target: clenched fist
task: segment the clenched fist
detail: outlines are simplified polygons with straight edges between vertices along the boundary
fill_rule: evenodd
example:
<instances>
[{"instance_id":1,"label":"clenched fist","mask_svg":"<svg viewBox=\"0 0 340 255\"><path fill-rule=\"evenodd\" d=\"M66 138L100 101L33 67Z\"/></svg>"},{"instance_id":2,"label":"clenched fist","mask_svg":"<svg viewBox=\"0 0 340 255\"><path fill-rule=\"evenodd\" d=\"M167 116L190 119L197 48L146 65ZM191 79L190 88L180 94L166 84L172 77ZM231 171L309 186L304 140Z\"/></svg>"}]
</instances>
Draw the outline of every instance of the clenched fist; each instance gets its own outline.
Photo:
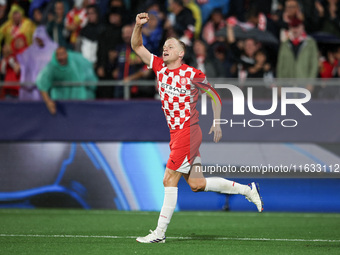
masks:
<instances>
[{"instance_id":1,"label":"clenched fist","mask_svg":"<svg viewBox=\"0 0 340 255\"><path fill-rule=\"evenodd\" d=\"M136 19L136 25L141 25L139 26L143 25L149 21L149 18L148 13L139 13L141 14L137 14Z\"/></svg>"}]
</instances>

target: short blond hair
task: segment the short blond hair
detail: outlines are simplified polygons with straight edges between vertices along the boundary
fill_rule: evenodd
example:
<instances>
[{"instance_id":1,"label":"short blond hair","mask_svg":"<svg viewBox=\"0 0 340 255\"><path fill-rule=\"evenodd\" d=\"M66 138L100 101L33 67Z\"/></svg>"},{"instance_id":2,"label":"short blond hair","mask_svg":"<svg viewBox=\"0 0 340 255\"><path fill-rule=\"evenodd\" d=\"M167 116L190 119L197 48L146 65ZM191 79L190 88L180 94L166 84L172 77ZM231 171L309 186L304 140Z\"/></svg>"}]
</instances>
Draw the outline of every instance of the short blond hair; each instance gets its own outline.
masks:
<instances>
[{"instance_id":1,"label":"short blond hair","mask_svg":"<svg viewBox=\"0 0 340 255\"><path fill-rule=\"evenodd\" d=\"M185 54L186 49L186 45L180 40L174 37L170 37L165 40L167 41L173 39L177 41L181 48L184 52Z\"/></svg>"}]
</instances>

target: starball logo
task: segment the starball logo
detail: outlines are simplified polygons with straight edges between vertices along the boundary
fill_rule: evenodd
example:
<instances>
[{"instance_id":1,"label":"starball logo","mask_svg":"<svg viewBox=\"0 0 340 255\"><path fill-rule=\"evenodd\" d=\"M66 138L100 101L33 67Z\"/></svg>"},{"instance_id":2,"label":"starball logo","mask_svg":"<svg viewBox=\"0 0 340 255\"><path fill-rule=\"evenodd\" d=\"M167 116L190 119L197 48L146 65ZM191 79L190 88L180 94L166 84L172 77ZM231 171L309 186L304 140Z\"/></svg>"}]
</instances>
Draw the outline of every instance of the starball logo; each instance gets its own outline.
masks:
<instances>
[{"instance_id":1,"label":"starball logo","mask_svg":"<svg viewBox=\"0 0 340 255\"><path fill-rule=\"evenodd\" d=\"M241 89L234 85L228 84L216 84L215 89L227 89L231 92L233 100L233 115L238 116L245 115L245 101L247 98L247 107L251 113L257 116L262 116L262 118L246 119L236 121L232 119L213 119L214 126L218 124L223 125L228 125L231 127L243 126L244 127L259 128L269 124L272 127L279 125L286 128L296 127L299 122L295 119L290 119L284 118L287 114L287 105L293 105L299 109L305 116L311 116L311 114L304 105L311 99L311 95L310 91L304 88L292 87L281 87L281 95L280 114L283 118L278 119L270 118L270 115L276 111L278 107L278 88L272 88L272 103L269 109L262 110L254 108L253 99L253 88L247 88L247 97L246 99ZM207 96L205 92L201 98L202 102L201 115L207 115ZM290 94L295 94L295 98L288 98ZM263 116L267 116L264 119Z\"/></svg>"}]
</instances>

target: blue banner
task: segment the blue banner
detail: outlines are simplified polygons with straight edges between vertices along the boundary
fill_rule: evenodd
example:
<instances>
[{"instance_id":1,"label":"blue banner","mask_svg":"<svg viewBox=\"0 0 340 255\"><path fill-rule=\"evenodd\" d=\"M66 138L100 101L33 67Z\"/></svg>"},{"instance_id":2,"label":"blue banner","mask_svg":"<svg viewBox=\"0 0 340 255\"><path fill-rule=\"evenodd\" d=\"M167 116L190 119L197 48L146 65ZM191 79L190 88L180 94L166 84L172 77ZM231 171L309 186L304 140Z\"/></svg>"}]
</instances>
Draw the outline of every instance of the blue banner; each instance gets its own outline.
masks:
<instances>
[{"instance_id":1,"label":"blue banner","mask_svg":"<svg viewBox=\"0 0 340 255\"><path fill-rule=\"evenodd\" d=\"M43 102L24 102L6 101L0 102L0 141L169 141L169 130L159 101L151 100L143 100L139 101L96 101L86 102L82 101L72 102L57 102L58 113L54 116L50 115ZM339 116L340 102L336 101L310 101L305 106L312 115L307 117L294 105L287 105L287 115L281 115L280 106L271 116L257 116L245 109L245 115L233 115L232 111L233 107L232 101L224 100L221 118L223 135L222 141L245 142L318 142L335 143L340 141L340 120ZM211 141L212 137L208 133L213 121L210 104L208 104L207 115L200 116L200 123L203 133L203 141ZM258 101L253 104L256 109L269 109L272 103L268 101ZM201 110L199 102L197 109Z\"/></svg>"}]
</instances>

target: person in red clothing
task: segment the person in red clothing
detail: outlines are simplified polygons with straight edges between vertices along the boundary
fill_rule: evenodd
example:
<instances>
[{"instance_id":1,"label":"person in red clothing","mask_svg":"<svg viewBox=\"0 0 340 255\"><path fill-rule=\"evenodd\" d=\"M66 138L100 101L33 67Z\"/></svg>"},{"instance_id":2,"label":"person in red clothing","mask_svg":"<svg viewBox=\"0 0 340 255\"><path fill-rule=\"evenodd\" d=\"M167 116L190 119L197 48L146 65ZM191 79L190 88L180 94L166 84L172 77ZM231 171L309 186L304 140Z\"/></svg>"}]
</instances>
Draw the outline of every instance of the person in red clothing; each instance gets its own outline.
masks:
<instances>
[{"instance_id":1,"label":"person in red clothing","mask_svg":"<svg viewBox=\"0 0 340 255\"><path fill-rule=\"evenodd\" d=\"M65 18L65 26L67 30L70 34L70 43L74 46L76 43L81 30L87 23L88 18L87 17L86 6L88 2L89 1L80 0L76 0L75 3L74 7L68 12Z\"/></svg>"},{"instance_id":2,"label":"person in red clothing","mask_svg":"<svg viewBox=\"0 0 340 255\"><path fill-rule=\"evenodd\" d=\"M339 68L340 62L339 63L340 53L340 47L330 47L326 49L325 56L320 57L319 62L319 75L322 79L327 80L327 79L336 78L340 77L340 66ZM317 98L324 99L339 99L340 97L340 88L337 86L327 86L326 84L322 84L322 85L317 87L316 92L314 93Z\"/></svg>"},{"instance_id":3,"label":"person in red clothing","mask_svg":"<svg viewBox=\"0 0 340 255\"><path fill-rule=\"evenodd\" d=\"M0 65L1 69L1 72L4 76L4 82L20 82L20 66L17 60L16 55L21 53L26 50L28 46L26 38L24 34L20 34L13 39L10 46L8 45L4 45L3 50L3 58ZM4 85L0 91L0 98L17 98L19 94L20 85Z\"/></svg>"},{"instance_id":4,"label":"person in red clothing","mask_svg":"<svg viewBox=\"0 0 340 255\"><path fill-rule=\"evenodd\" d=\"M241 194L256 205L259 212L262 212L262 203L256 184L252 183L251 187L244 185L218 177L204 178L201 169L201 162L199 150L202 139L202 133L198 123L198 118L199 114L196 108L196 104L198 99L199 90L206 92L212 99L214 103L212 103L214 115L214 119L220 119L221 109L221 101L216 91L208 83L205 75L202 71L182 63L185 52L185 44L176 38L169 38L164 42L162 59L150 53L143 45L142 32L142 26L149 21L148 13L141 13L136 16L136 22L131 40L131 47L147 66L154 71L157 77L157 84L162 106L170 131L171 140L170 143L170 155L167 163L163 181L165 192L163 206L161 210L156 230L144 237L139 237L135 240L142 243L165 243L165 233L169 224L177 203L178 185L179 180L183 176L193 191L210 191L233 194ZM214 133L214 142L219 142L222 136L222 132L219 125L212 125L209 134Z\"/></svg>"},{"instance_id":5,"label":"person in red clothing","mask_svg":"<svg viewBox=\"0 0 340 255\"><path fill-rule=\"evenodd\" d=\"M320 58L320 64L319 62L320 67L320 71L319 71L321 79L322 78L332 78L337 77L339 76L338 71L338 64L339 60L336 57L336 52L339 50L335 48L331 48L327 50L326 55L325 57Z\"/></svg>"}]
</instances>

